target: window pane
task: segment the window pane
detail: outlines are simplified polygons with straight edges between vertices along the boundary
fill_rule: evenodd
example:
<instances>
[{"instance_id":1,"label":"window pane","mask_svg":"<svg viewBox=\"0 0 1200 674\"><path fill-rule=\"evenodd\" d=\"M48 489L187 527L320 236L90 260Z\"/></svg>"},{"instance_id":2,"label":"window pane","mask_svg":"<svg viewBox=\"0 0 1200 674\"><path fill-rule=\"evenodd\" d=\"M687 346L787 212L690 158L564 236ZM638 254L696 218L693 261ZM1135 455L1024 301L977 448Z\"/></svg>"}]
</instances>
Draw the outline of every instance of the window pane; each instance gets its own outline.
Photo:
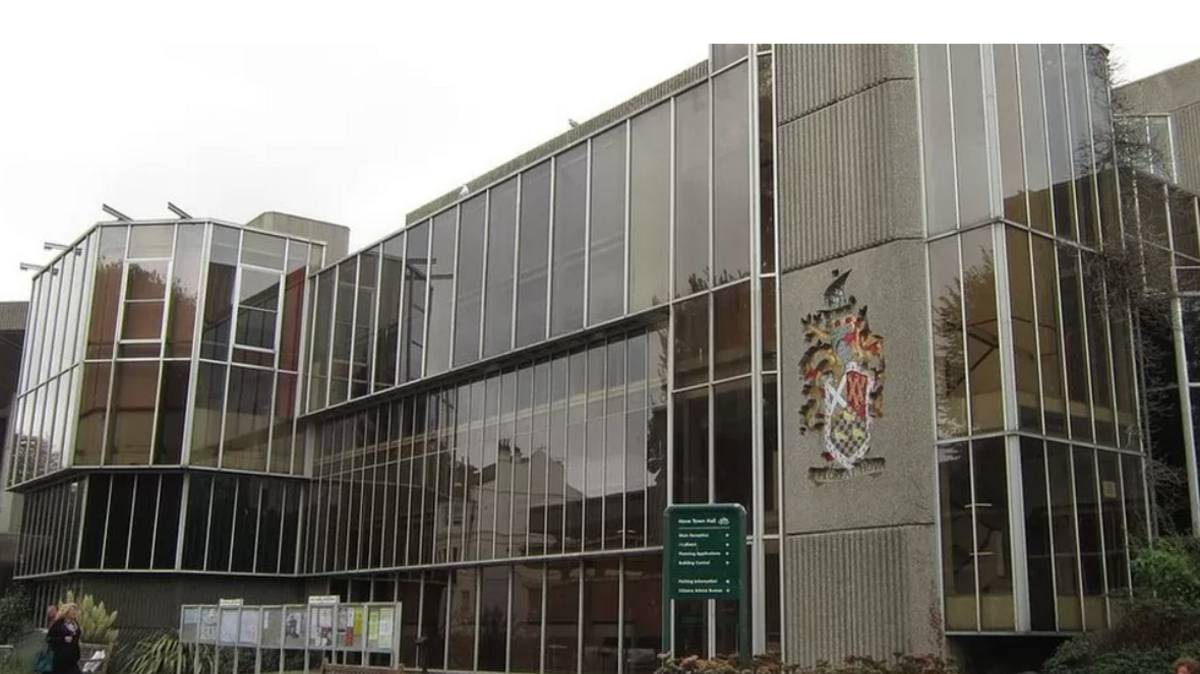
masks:
<instances>
[{"instance_id":1,"label":"window pane","mask_svg":"<svg viewBox=\"0 0 1200 674\"><path fill-rule=\"evenodd\" d=\"M449 368L451 350L450 338L453 314L453 297L457 214L454 209L437 215L433 220L429 268L430 291L429 296L426 376L442 372Z\"/></svg>"},{"instance_id":2,"label":"window pane","mask_svg":"<svg viewBox=\"0 0 1200 674\"><path fill-rule=\"evenodd\" d=\"M1089 403L1089 364L1084 331L1085 312L1081 294L1081 280L1077 253L1064 249L1059 249L1058 254L1059 291L1062 304L1062 312L1072 437L1080 439L1092 439L1092 422Z\"/></svg>"},{"instance_id":3,"label":"window pane","mask_svg":"<svg viewBox=\"0 0 1200 674\"><path fill-rule=\"evenodd\" d=\"M128 228L123 226L115 227L101 227L92 295L92 302L87 354L87 358L107 358L111 356L116 333L117 308L121 300L120 296L123 270L122 263L124 256Z\"/></svg>"},{"instance_id":4,"label":"window pane","mask_svg":"<svg viewBox=\"0 0 1200 674\"><path fill-rule=\"evenodd\" d=\"M751 208L750 185L750 145L751 139L749 83L750 63L744 63L716 77L713 81L713 231L714 284L719 284L748 276L750 267L750 222Z\"/></svg>"},{"instance_id":5,"label":"window pane","mask_svg":"<svg viewBox=\"0 0 1200 674\"><path fill-rule=\"evenodd\" d=\"M1018 64L1022 105L1023 141L1027 188L1029 195L1029 222L1034 228L1044 232L1052 231L1053 214L1050 193L1050 182L1041 63L1041 57L1038 45L1023 44L1018 46Z\"/></svg>"},{"instance_id":6,"label":"window pane","mask_svg":"<svg viewBox=\"0 0 1200 674\"><path fill-rule=\"evenodd\" d=\"M236 508L234 512L230 570L236 572L250 572L254 571L255 540L259 517L260 481L253 479L238 479Z\"/></svg>"},{"instance_id":7,"label":"window pane","mask_svg":"<svg viewBox=\"0 0 1200 674\"><path fill-rule=\"evenodd\" d=\"M158 475L143 474L137 476L133 502L128 565L130 569L147 569L151 568L152 546L154 538L154 527L158 496Z\"/></svg>"},{"instance_id":8,"label":"window pane","mask_svg":"<svg viewBox=\"0 0 1200 674\"><path fill-rule=\"evenodd\" d=\"M1030 258L1029 234L1023 230L1011 227L1005 229L1008 261L1008 278L1013 330L1013 345L1019 428L1040 433L1042 420L1039 383L1039 354Z\"/></svg>"},{"instance_id":9,"label":"window pane","mask_svg":"<svg viewBox=\"0 0 1200 674\"><path fill-rule=\"evenodd\" d=\"M946 606L946 625L948 629L977 630L977 610L974 524L972 516L971 466L968 445L964 442L938 447L940 482L943 580Z\"/></svg>"},{"instance_id":10,"label":"window pane","mask_svg":"<svg viewBox=\"0 0 1200 674\"><path fill-rule=\"evenodd\" d=\"M1112 452L1100 451L1096 455L1098 462L1100 507L1102 516L1102 531L1105 555L1105 568L1107 576L1107 589L1116 599L1128 596L1129 581L1128 568L1128 548L1124 523L1122 485L1120 473L1120 455Z\"/></svg>"},{"instance_id":11,"label":"window pane","mask_svg":"<svg viewBox=\"0 0 1200 674\"><path fill-rule=\"evenodd\" d=\"M560 335L582 327L584 306L584 263L587 243L585 226L587 202L588 145L581 144L557 156L555 162L553 238L553 259L551 303L551 335Z\"/></svg>"},{"instance_id":12,"label":"window pane","mask_svg":"<svg viewBox=\"0 0 1200 674\"><path fill-rule=\"evenodd\" d=\"M113 416L108 444L107 465L149 465L154 422L159 372L159 362L120 362L117 366L113 387Z\"/></svg>"},{"instance_id":13,"label":"window pane","mask_svg":"<svg viewBox=\"0 0 1200 674\"><path fill-rule=\"evenodd\" d=\"M1104 597L1106 589L1103 568L1103 548L1101 540L1102 525L1097 480L1095 449L1072 447L1074 463L1075 483L1084 602L1085 627L1089 629L1100 629L1107 626L1106 611Z\"/></svg>"},{"instance_id":14,"label":"window pane","mask_svg":"<svg viewBox=\"0 0 1200 674\"><path fill-rule=\"evenodd\" d=\"M271 350L275 350L275 339L277 316L276 311L266 311L248 308L241 308L238 312L235 345ZM273 365L275 360L270 357L268 364Z\"/></svg>"},{"instance_id":15,"label":"window pane","mask_svg":"<svg viewBox=\"0 0 1200 674\"><path fill-rule=\"evenodd\" d=\"M241 259L242 263L273 269L282 270L284 266L285 248L287 243L286 239L257 232L245 231L242 244Z\"/></svg>"},{"instance_id":16,"label":"window pane","mask_svg":"<svg viewBox=\"0 0 1200 674\"><path fill-rule=\"evenodd\" d=\"M1015 612L1011 571L1013 567L1010 548L1008 489L1005 440L1001 438L991 438L972 442L973 455L975 535L982 620L981 630L1011 630L1015 628Z\"/></svg>"},{"instance_id":17,"label":"window pane","mask_svg":"<svg viewBox=\"0 0 1200 674\"><path fill-rule=\"evenodd\" d=\"M125 294L126 300L163 300L166 295L169 262L165 261L141 261L128 263L127 270L127 284Z\"/></svg>"},{"instance_id":18,"label":"window pane","mask_svg":"<svg viewBox=\"0 0 1200 674\"><path fill-rule=\"evenodd\" d=\"M541 634L543 591L543 567L539 564L514 566L512 570L513 578L512 585L511 656L511 672L535 673L540 671L541 653Z\"/></svg>"},{"instance_id":19,"label":"window pane","mask_svg":"<svg viewBox=\"0 0 1200 674\"><path fill-rule=\"evenodd\" d=\"M509 567L484 567L481 574L480 595L478 649L477 669L483 671L506 671L509 641L508 611L509 593Z\"/></svg>"},{"instance_id":20,"label":"window pane","mask_svg":"<svg viewBox=\"0 0 1200 674\"><path fill-rule=\"evenodd\" d=\"M710 153L709 87L707 82L676 97L675 148L675 297L683 297L710 288L710 215L709 211Z\"/></svg>"},{"instance_id":21,"label":"window pane","mask_svg":"<svg viewBox=\"0 0 1200 674\"><path fill-rule=\"evenodd\" d=\"M175 225L139 225L131 228L128 258L167 258L171 256Z\"/></svg>"},{"instance_id":22,"label":"window pane","mask_svg":"<svg viewBox=\"0 0 1200 674\"><path fill-rule=\"evenodd\" d=\"M429 225L428 221L408 230L403 290L404 295L401 324L405 332L401 345L401 371L404 381L411 381L421 377L424 356L427 271L428 267Z\"/></svg>"},{"instance_id":23,"label":"window pane","mask_svg":"<svg viewBox=\"0 0 1200 674\"><path fill-rule=\"evenodd\" d=\"M671 109L669 104L662 104L634 118L631 123L630 229L629 310L637 311L659 304L668 299L668 267L661 262L667 258L669 242L671 147Z\"/></svg>"},{"instance_id":24,"label":"window pane","mask_svg":"<svg viewBox=\"0 0 1200 674\"><path fill-rule=\"evenodd\" d=\"M331 319L333 304L335 270L329 270L319 275L314 285L316 294L314 316L312 324L311 359L311 370L309 380L309 410L317 410L325 407L327 400L327 385L329 373L329 356L330 334L332 327Z\"/></svg>"},{"instance_id":25,"label":"window pane","mask_svg":"<svg viewBox=\"0 0 1200 674\"><path fill-rule=\"evenodd\" d=\"M578 642L580 581L580 568L576 562L555 562L547 565L545 632L546 636L544 673L549 674L570 674L578 671L579 646Z\"/></svg>"},{"instance_id":26,"label":"window pane","mask_svg":"<svg viewBox=\"0 0 1200 674\"><path fill-rule=\"evenodd\" d=\"M1078 232L1073 227L1072 162L1074 149L1067 134L1066 106L1061 45L1041 45L1042 72L1045 95L1046 115L1048 125L1050 160L1050 173L1053 186L1053 203L1055 222L1055 231L1059 236L1071 238Z\"/></svg>"},{"instance_id":27,"label":"window pane","mask_svg":"<svg viewBox=\"0 0 1200 674\"><path fill-rule=\"evenodd\" d=\"M298 388L297 376L289 373L278 373L274 405L274 427L272 432L270 470L276 473L287 473L302 469L302 465L294 465L292 461L294 432L293 428L296 411Z\"/></svg>"},{"instance_id":28,"label":"window pane","mask_svg":"<svg viewBox=\"0 0 1200 674\"><path fill-rule=\"evenodd\" d=\"M744 282L734 286L724 288L713 293L713 325L714 337L713 341L714 379L719 380L750 372L751 362L751 313L750 282Z\"/></svg>"},{"instance_id":29,"label":"window pane","mask_svg":"<svg viewBox=\"0 0 1200 674\"><path fill-rule=\"evenodd\" d=\"M618 667L615 650L618 645L617 635L612 631L612 627L619 624L620 614L620 560L615 558L585 562L583 581L583 672L603 674L616 674Z\"/></svg>"},{"instance_id":30,"label":"window pane","mask_svg":"<svg viewBox=\"0 0 1200 674\"><path fill-rule=\"evenodd\" d=\"M762 278L762 325L763 371L770 371L778 369L777 348L776 299L776 288L775 277Z\"/></svg>"},{"instance_id":31,"label":"window pane","mask_svg":"<svg viewBox=\"0 0 1200 674\"><path fill-rule=\"evenodd\" d=\"M1169 200L1171 212L1171 222L1175 251L1196 258L1200 258L1200 235L1197 230L1197 222L1195 198L1172 186L1169 190Z\"/></svg>"},{"instance_id":32,"label":"window pane","mask_svg":"<svg viewBox=\"0 0 1200 674\"><path fill-rule=\"evenodd\" d=\"M1097 442L1109 446L1115 446L1117 429L1113 411L1113 394L1109 372L1112 361L1106 324L1110 309L1104 303L1103 286L1099 280L1102 273L1099 268L1102 263L1093 253L1082 253L1083 273L1082 283L1084 312L1087 320L1086 331L1090 370L1092 407Z\"/></svg>"},{"instance_id":33,"label":"window pane","mask_svg":"<svg viewBox=\"0 0 1200 674\"><path fill-rule=\"evenodd\" d=\"M546 294L547 258L549 238L550 163L546 162L522 174L520 209L520 240L518 272L516 346L522 347L545 339L546 325Z\"/></svg>"},{"instance_id":34,"label":"window pane","mask_svg":"<svg viewBox=\"0 0 1200 674\"><path fill-rule=\"evenodd\" d=\"M957 222L957 210L955 189L953 144L949 135L952 128L951 115L948 54L946 45L921 45L919 53L922 124L924 141L927 216L929 233L933 234L953 230Z\"/></svg>"},{"instance_id":35,"label":"window pane","mask_svg":"<svg viewBox=\"0 0 1200 674\"><path fill-rule=\"evenodd\" d=\"M199 299L199 285L203 255L204 226L198 225L180 225L176 244L170 302L170 317L167 332L167 357L189 357L192 352L195 321Z\"/></svg>"},{"instance_id":36,"label":"window pane","mask_svg":"<svg viewBox=\"0 0 1200 674\"><path fill-rule=\"evenodd\" d=\"M471 363L478 360L480 351L480 313L482 300L483 262L485 229L486 195L480 194L462 205L459 227L458 261L457 272L458 280L455 304L455 343L454 362L455 366Z\"/></svg>"},{"instance_id":37,"label":"window pane","mask_svg":"<svg viewBox=\"0 0 1200 674\"><path fill-rule=\"evenodd\" d=\"M237 493L237 479L229 476L217 476L213 481L212 504L209 525L209 535L206 562L206 571L229 571Z\"/></svg>"},{"instance_id":38,"label":"window pane","mask_svg":"<svg viewBox=\"0 0 1200 674\"><path fill-rule=\"evenodd\" d=\"M1021 128L1021 113L1018 87L1016 45L994 45L994 64L995 68L997 112L999 131L1002 192L1004 207L1004 217L1015 222L1028 224L1024 174L1024 161Z\"/></svg>"},{"instance_id":39,"label":"window pane","mask_svg":"<svg viewBox=\"0 0 1200 674\"><path fill-rule=\"evenodd\" d=\"M450 669L465 670L474 670L474 666L477 596L477 587L478 571L474 569L453 570L453 582L450 600L449 615L448 649L449 657L447 664Z\"/></svg>"},{"instance_id":40,"label":"window pane","mask_svg":"<svg viewBox=\"0 0 1200 674\"><path fill-rule=\"evenodd\" d=\"M629 674L651 674L657 669L657 654L663 650L661 625L662 567L662 558L660 554L625 558L623 574L624 614L627 636L622 639L622 658L625 664L623 671Z\"/></svg>"},{"instance_id":41,"label":"window pane","mask_svg":"<svg viewBox=\"0 0 1200 674\"><path fill-rule=\"evenodd\" d=\"M958 240L952 237L930 243L928 247L933 323L934 367L938 436L942 439L961 436L967 433L966 384L966 367L963 340L962 292L960 282Z\"/></svg>"},{"instance_id":42,"label":"window pane","mask_svg":"<svg viewBox=\"0 0 1200 674\"><path fill-rule=\"evenodd\" d=\"M593 325L620 316L624 308L625 271L626 167L626 128L623 124L595 138L592 143L592 174L591 183L588 324Z\"/></svg>"},{"instance_id":43,"label":"window pane","mask_svg":"<svg viewBox=\"0 0 1200 674\"><path fill-rule=\"evenodd\" d=\"M1055 555L1055 575L1059 630L1082 630L1079 564L1076 544L1075 495L1072 480L1071 456L1069 446L1049 441L1047 448L1051 505L1053 541Z\"/></svg>"},{"instance_id":44,"label":"window pane","mask_svg":"<svg viewBox=\"0 0 1200 674\"><path fill-rule=\"evenodd\" d=\"M101 569L103 556L103 547L106 536L104 530L107 513L110 485L110 475L90 475L87 479L87 489L79 565L83 569Z\"/></svg>"},{"instance_id":45,"label":"window pane","mask_svg":"<svg viewBox=\"0 0 1200 674\"><path fill-rule=\"evenodd\" d=\"M1062 361L1060 340L1061 335L1058 311L1059 295L1055 282L1055 270L1056 260L1054 242L1040 237L1031 237L1032 244L1034 285L1041 364L1040 370L1042 378L1045 430L1048 435L1066 435L1066 402L1063 387Z\"/></svg>"},{"instance_id":46,"label":"window pane","mask_svg":"<svg viewBox=\"0 0 1200 674\"><path fill-rule=\"evenodd\" d=\"M717 71L746 56L748 44L713 44L711 47L712 71Z\"/></svg>"},{"instance_id":47,"label":"window pane","mask_svg":"<svg viewBox=\"0 0 1200 674\"><path fill-rule=\"evenodd\" d=\"M238 367L233 367L230 374L228 407L225 417L224 445L221 466L225 468L260 471L267 470L268 435L272 413L272 400L274 377L272 371Z\"/></svg>"},{"instance_id":48,"label":"window pane","mask_svg":"<svg viewBox=\"0 0 1200 674\"><path fill-rule=\"evenodd\" d=\"M708 381L709 375L709 295L705 294L676 304L673 308L675 323L675 387L680 388Z\"/></svg>"},{"instance_id":49,"label":"window pane","mask_svg":"<svg viewBox=\"0 0 1200 674\"><path fill-rule=\"evenodd\" d=\"M258 529L256 558L254 564L256 573L278 573L280 539L286 484L275 481L263 481L262 487Z\"/></svg>"},{"instance_id":50,"label":"window pane","mask_svg":"<svg viewBox=\"0 0 1200 674\"><path fill-rule=\"evenodd\" d=\"M707 388L675 395L675 426L674 503L709 503L709 406Z\"/></svg>"},{"instance_id":51,"label":"window pane","mask_svg":"<svg viewBox=\"0 0 1200 674\"><path fill-rule=\"evenodd\" d=\"M173 569L176 565L176 555L180 521L183 477L179 475L162 475L154 546L153 569Z\"/></svg>"},{"instance_id":52,"label":"window pane","mask_svg":"<svg viewBox=\"0 0 1200 674\"><path fill-rule=\"evenodd\" d=\"M351 361L351 398L355 399L367 394L371 389L370 374L371 360L374 350L376 289L379 259L379 248L365 250L360 256L360 264L354 321L354 341Z\"/></svg>"},{"instance_id":53,"label":"window pane","mask_svg":"<svg viewBox=\"0 0 1200 674\"><path fill-rule=\"evenodd\" d=\"M971 393L971 425L974 432L983 432L1004 428L1004 411L1002 378L1000 364L1000 344L997 314L994 254L991 227L962 234L962 272L965 300L966 359L970 366L968 373Z\"/></svg>"},{"instance_id":54,"label":"window pane","mask_svg":"<svg viewBox=\"0 0 1200 674\"><path fill-rule=\"evenodd\" d=\"M227 365L201 362L198 367L198 375L193 423L190 462L193 465L216 467L221 437L221 424L223 415Z\"/></svg>"},{"instance_id":55,"label":"window pane","mask_svg":"<svg viewBox=\"0 0 1200 674\"><path fill-rule=\"evenodd\" d=\"M206 538L211 495L212 477L201 474L188 475L187 513L184 528L184 543L182 553L182 568L190 570L204 570Z\"/></svg>"},{"instance_id":56,"label":"window pane","mask_svg":"<svg viewBox=\"0 0 1200 674\"><path fill-rule=\"evenodd\" d=\"M100 465L103 457L103 443L106 436L105 425L108 415L108 401L112 366L106 362L101 363L87 363L83 365L83 379L80 396L79 414L75 439L74 456L73 460L76 465ZM27 402L23 407L28 408Z\"/></svg>"},{"instance_id":57,"label":"window pane","mask_svg":"<svg viewBox=\"0 0 1200 674\"><path fill-rule=\"evenodd\" d=\"M773 55L762 55L758 57L759 72L759 115L757 132L759 139L759 183L762 272L766 274L775 270L775 169L774 165L775 137L772 61Z\"/></svg>"},{"instance_id":58,"label":"window pane","mask_svg":"<svg viewBox=\"0 0 1200 674\"><path fill-rule=\"evenodd\" d=\"M124 308L123 327L121 336L123 340L161 340L164 303L160 301L127 302Z\"/></svg>"},{"instance_id":59,"label":"window pane","mask_svg":"<svg viewBox=\"0 0 1200 674\"><path fill-rule=\"evenodd\" d=\"M295 371L299 369L301 334L304 322L306 280L304 267L288 272L284 279L283 315L281 322L281 330L278 342L279 356L279 368L290 371Z\"/></svg>"},{"instance_id":60,"label":"window pane","mask_svg":"<svg viewBox=\"0 0 1200 674\"><path fill-rule=\"evenodd\" d=\"M358 258L354 257L342 262L337 268L337 287L333 313L334 319L332 338L331 380L329 391L329 404L333 405L343 402L348 399L356 299L358 267Z\"/></svg>"},{"instance_id":61,"label":"window pane","mask_svg":"<svg viewBox=\"0 0 1200 674\"><path fill-rule=\"evenodd\" d=\"M512 343L513 278L516 232L517 179L513 178L491 190L488 212L488 235L487 268L483 356L492 356L508 350Z\"/></svg>"},{"instance_id":62,"label":"window pane","mask_svg":"<svg viewBox=\"0 0 1200 674\"><path fill-rule=\"evenodd\" d=\"M746 457L753 444L753 424L752 413L753 397L750 378L740 380L715 387L713 392L715 413L712 421L714 427L713 466L720 466L720 478L714 479L715 503L740 503L747 511L746 530L753 531L753 515L755 510L753 500L753 475L752 462Z\"/></svg>"},{"instance_id":63,"label":"window pane","mask_svg":"<svg viewBox=\"0 0 1200 674\"><path fill-rule=\"evenodd\" d=\"M1029 593L1031 626L1034 631L1046 632L1055 631L1055 619L1052 535L1051 528L1052 514L1050 510L1046 478L1045 452L1042 440L1021 437L1021 465L1023 488L1028 572L1030 587Z\"/></svg>"},{"instance_id":64,"label":"window pane","mask_svg":"<svg viewBox=\"0 0 1200 674\"><path fill-rule=\"evenodd\" d=\"M981 51L980 45L951 45L950 50L955 146L956 151L960 226L968 226L991 218L991 211L988 172L988 148L984 111Z\"/></svg>"},{"instance_id":65,"label":"window pane","mask_svg":"<svg viewBox=\"0 0 1200 674\"><path fill-rule=\"evenodd\" d=\"M157 413L158 428L153 462L166 465L176 465L182 463L183 431L186 416L190 371L190 362L163 362L162 380Z\"/></svg>"},{"instance_id":66,"label":"window pane","mask_svg":"<svg viewBox=\"0 0 1200 674\"><path fill-rule=\"evenodd\" d=\"M129 474L112 476L112 488L110 496L104 550L103 566L107 569L125 569L126 565L130 538L130 528L133 505L134 476Z\"/></svg>"},{"instance_id":67,"label":"window pane","mask_svg":"<svg viewBox=\"0 0 1200 674\"><path fill-rule=\"evenodd\" d=\"M382 250L379 312L374 375L376 391L388 388L396 383L396 373L400 326L400 306L399 297L403 296L402 288L404 271L404 235L398 235L383 243Z\"/></svg>"}]
</instances>

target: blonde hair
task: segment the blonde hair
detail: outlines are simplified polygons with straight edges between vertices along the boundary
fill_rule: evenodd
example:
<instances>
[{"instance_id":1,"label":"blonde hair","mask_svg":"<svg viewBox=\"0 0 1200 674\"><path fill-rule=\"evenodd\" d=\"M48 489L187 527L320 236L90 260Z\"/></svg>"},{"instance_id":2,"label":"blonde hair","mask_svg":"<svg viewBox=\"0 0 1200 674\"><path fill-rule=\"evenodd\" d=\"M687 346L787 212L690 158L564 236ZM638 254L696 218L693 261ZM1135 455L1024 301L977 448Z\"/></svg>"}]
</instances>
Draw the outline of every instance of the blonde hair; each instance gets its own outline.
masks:
<instances>
[{"instance_id":1,"label":"blonde hair","mask_svg":"<svg viewBox=\"0 0 1200 674\"><path fill-rule=\"evenodd\" d=\"M78 612L78 605L74 603L63 603L58 608L56 619L60 619L64 617L68 612L73 611Z\"/></svg>"}]
</instances>

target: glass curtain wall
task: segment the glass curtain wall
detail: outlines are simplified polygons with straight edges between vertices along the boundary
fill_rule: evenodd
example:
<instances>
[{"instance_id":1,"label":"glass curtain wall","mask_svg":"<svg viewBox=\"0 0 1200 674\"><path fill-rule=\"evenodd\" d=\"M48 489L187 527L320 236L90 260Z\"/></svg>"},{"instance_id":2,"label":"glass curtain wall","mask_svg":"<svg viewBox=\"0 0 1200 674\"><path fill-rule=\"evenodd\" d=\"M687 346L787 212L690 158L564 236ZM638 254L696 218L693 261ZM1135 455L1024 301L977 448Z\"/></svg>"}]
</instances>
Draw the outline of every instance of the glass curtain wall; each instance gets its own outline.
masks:
<instances>
[{"instance_id":1,"label":"glass curtain wall","mask_svg":"<svg viewBox=\"0 0 1200 674\"><path fill-rule=\"evenodd\" d=\"M1120 289L1101 271L1103 250L1124 248L1105 53L1101 48L1076 45L922 45L919 49L934 368L946 626L949 631L1072 631L1104 628L1121 616L1130 595L1129 547L1148 536L1130 316ZM1009 503L1011 481L1022 483L1023 503ZM1024 551L1011 543L1024 538Z\"/></svg>"},{"instance_id":2,"label":"glass curtain wall","mask_svg":"<svg viewBox=\"0 0 1200 674\"><path fill-rule=\"evenodd\" d=\"M394 280L376 286L401 304L377 323L377 333L401 338L377 338L375 391L490 358L488 370L477 366L368 408L322 418L317 433L303 569L306 574L424 568L421 614L439 661L452 670L551 672L653 670L662 641L659 601L663 510L671 502L738 502L750 512L755 580L765 596L779 596L778 383L773 172L772 50L741 45L740 54L692 86L390 238ZM712 630L676 627L677 646L691 653L731 650L735 636L732 606L700 605L701 615L713 612ZM337 325L314 339L312 386L337 368ZM754 607L759 640L778 650L782 633L778 601ZM317 275L317 312L337 317L342 294L332 289L340 272L332 267ZM637 313L642 316L517 358L497 359L508 351L577 333ZM447 302L433 306L436 259L454 259ZM440 227L455 233L456 248L436 253ZM310 397L310 413L337 401L319 394ZM433 354L435 334L449 351ZM439 564L464 564L448 574ZM619 599L632 589L638 601Z\"/></svg>"}]
</instances>

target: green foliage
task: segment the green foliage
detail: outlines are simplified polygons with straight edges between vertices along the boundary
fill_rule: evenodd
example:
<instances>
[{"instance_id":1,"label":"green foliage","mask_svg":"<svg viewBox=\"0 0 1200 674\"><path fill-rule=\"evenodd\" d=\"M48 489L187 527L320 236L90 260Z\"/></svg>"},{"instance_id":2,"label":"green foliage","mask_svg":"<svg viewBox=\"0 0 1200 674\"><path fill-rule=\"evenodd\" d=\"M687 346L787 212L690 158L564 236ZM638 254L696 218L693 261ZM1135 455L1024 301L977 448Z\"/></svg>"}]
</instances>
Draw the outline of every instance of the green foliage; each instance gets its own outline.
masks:
<instances>
[{"instance_id":1,"label":"green foliage","mask_svg":"<svg viewBox=\"0 0 1200 674\"><path fill-rule=\"evenodd\" d=\"M30 600L20 587L0 598L0 644L12 644L22 636L28 629L28 624Z\"/></svg>"},{"instance_id":2,"label":"green foliage","mask_svg":"<svg viewBox=\"0 0 1200 674\"><path fill-rule=\"evenodd\" d=\"M113 645L117 640L120 631L113 627L118 617L118 611L109 612L102 601L97 603L92 595L85 595L81 601L76 601L74 592L68 591L66 599L59 603L76 603L79 607L79 614L78 621L81 631L81 642L85 644Z\"/></svg>"},{"instance_id":3,"label":"green foliage","mask_svg":"<svg viewBox=\"0 0 1200 674\"><path fill-rule=\"evenodd\" d=\"M180 650L177 635L172 631L138 640L128 651L121 654L119 668L122 674L175 674L180 657ZM191 662L190 657L186 662Z\"/></svg>"},{"instance_id":4,"label":"green foliage","mask_svg":"<svg viewBox=\"0 0 1200 674\"><path fill-rule=\"evenodd\" d=\"M1147 672L1169 672L1171 666L1180 656L1200 652L1200 641L1181 645L1175 648L1133 648L1103 652L1097 652L1088 646L1086 637L1080 637L1064 644L1059 650L1043 667L1044 674L1125 674Z\"/></svg>"},{"instance_id":5,"label":"green foliage","mask_svg":"<svg viewBox=\"0 0 1200 674\"><path fill-rule=\"evenodd\" d=\"M0 674L28 674L34 671L34 664L33 657L14 652L9 655L0 666Z\"/></svg>"},{"instance_id":6,"label":"green foliage","mask_svg":"<svg viewBox=\"0 0 1200 674\"><path fill-rule=\"evenodd\" d=\"M1151 598L1169 605L1200 607L1200 539L1189 537L1165 537L1156 541L1154 545L1145 547L1137 552L1133 558L1131 568L1139 597L1145 599Z\"/></svg>"},{"instance_id":7,"label":"green foliage","mask_svg":"<svg viewBox=\"0 0 1200 674\"><path fill-rule=\"evenodd\" d=\"M754 656L748 668L741 668L735 656L720 656L709 659L693 656L677 659L661 655L657 674L958 674L958 670L953 663L933 655L907 655L897 654L891 661L861 657L852 657L839 664L822 662L812 667L805 667L784 663L776 653Z\"/></svg>"}]
</instances>

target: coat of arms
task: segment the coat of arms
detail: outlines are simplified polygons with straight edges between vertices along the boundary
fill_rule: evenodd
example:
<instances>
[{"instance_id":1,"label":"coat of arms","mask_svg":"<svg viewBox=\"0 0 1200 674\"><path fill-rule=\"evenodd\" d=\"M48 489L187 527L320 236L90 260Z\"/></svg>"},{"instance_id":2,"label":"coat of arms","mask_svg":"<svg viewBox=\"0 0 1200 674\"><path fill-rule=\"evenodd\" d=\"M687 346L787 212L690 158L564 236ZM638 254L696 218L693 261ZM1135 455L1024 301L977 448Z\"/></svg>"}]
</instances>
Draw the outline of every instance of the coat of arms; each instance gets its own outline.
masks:
<instances>
[{"instance_id":1,"label":"coat of arms","mask_svg":"<svg viewBox=\"0 0 1200 674\"><path fill-rule=\"evenodd\" d=\"M884 373L883 338L870 330L866 305L859 307L855 297L845 295L845 285L850 272L833 271L834 280L824 293L825 308L803 319L807 348L799 364L805 401L800 410L802 434L822 434L824 466L810 469L810 476L820 483L861 474L877 474L883 470L884 459L869 457L872 419L881 417Z\"/></svg>"}]
</instances>

